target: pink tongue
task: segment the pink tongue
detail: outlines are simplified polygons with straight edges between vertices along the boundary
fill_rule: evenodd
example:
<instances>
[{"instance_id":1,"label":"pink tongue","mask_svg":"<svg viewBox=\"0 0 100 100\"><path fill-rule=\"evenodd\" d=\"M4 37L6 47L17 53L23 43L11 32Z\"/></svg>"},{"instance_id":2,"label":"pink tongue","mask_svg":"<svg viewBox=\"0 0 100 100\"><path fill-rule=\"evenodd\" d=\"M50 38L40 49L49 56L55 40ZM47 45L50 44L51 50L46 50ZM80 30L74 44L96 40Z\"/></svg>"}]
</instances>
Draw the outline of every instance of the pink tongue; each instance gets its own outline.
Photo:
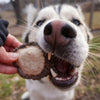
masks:
<instances>
[{"instance_id":1,"label":"pink tongue","mask_svg":"<svg viewBox=\"0 0 100 100\"><path fill-rule=\"evenodd\" d=\"M65 73L68 69L68 64L64 61L59 61L56 67L59 72Z\"/></svg>"}]
</instances>

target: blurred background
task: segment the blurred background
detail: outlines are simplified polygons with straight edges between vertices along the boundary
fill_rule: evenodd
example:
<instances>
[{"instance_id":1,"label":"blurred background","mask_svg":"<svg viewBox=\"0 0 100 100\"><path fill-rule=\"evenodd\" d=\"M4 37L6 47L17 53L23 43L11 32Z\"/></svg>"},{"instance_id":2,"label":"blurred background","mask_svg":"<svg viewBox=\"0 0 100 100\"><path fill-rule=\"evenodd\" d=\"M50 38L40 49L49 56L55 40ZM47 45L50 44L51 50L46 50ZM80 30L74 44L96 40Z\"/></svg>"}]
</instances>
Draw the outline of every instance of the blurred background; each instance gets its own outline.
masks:
<instances>
[{"instance_id":1,"label":"blurred background","mask_svg":"<svg viewBox=\"0 0 100 100\"><path fill-rule=\"evenodd\" d=\"M25 30L27 21L26 20L26 13L25 8L28 4L33 3L35 8L38 8L40 3L44 6L44 5L47 6L53 4L58 4L58 3L62 4L64 3L73 5L77 4L81 7L85 17L85 21L90 29L90 30L94 36L94 38L89 44L90 50L88 59L86 61L84 69L82 75L82 80L79 86L77 87L75 96L75 100L100 100L100 0L0 0L0 19L4 19L9 21L9 25L8 29L10 34L11 34L18 38L21 42L21 37L23 33ZM17 75L6 75L0 74L0 100L21 100L20 98L22 94L26 91L25 84L25 80Z\"/></svg>"}]
</instances>

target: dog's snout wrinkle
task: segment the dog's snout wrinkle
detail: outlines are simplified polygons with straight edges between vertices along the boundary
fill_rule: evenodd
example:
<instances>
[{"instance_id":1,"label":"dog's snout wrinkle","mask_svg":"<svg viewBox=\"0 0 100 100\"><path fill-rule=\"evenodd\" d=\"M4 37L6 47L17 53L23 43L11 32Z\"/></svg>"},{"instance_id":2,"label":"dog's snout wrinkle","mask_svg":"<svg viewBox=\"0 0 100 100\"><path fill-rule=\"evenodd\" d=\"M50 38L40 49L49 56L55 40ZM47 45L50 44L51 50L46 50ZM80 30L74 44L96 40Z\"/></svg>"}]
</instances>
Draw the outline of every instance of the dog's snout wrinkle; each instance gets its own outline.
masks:
<instances>
[{"instance_id":1,"label":"dog's snout wrinkle","mask_svg":"<svg viewBox=\"0 0 100 100\"><path fill-rule=\"evenodd\" d=\"M64 37L69 38L75 38L76 36L76 31L69 25L67 24L63 26L61 30L61 33Z\"/></svg>"}]
</instances>

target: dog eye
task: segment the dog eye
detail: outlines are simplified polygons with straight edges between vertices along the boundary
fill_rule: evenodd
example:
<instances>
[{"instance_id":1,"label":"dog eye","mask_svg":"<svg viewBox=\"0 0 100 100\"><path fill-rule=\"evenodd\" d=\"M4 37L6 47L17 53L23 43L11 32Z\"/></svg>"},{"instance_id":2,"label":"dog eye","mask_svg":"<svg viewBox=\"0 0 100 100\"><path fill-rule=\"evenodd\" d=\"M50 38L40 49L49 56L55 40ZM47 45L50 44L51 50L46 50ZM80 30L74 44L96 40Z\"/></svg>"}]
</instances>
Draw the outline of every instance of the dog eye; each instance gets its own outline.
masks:
<instances>
[{"instance_id":1,"label":"dog eye","mask_svg":"<svg viewBox=\"0 0 100 100\"><path fill-rule=\"evenodd\" d=\"M80 26L81 24L81 22L77 19L73 19L72 21L75 25Z\"/></svg>"},{"instance_id":2,"label":"dog eye","mask_svg":"<svg viewBox=\"0 0 100 100\"><path fill-rule=\"evenodd\" d=\"M45 19L37 21L36 25L39 26L41 26L45 21Z\"/></svg>"}]
</instances>

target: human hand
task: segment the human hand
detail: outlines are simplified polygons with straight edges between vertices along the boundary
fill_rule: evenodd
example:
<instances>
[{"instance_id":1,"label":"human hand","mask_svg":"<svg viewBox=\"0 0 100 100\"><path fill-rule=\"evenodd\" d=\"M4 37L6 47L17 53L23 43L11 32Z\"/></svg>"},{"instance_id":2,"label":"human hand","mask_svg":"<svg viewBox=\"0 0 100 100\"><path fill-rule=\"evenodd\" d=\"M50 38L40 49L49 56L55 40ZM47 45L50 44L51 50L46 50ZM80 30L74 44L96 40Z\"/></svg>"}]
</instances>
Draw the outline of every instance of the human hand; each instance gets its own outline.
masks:
<instances>
[{"instance_id":1,"label":"human hand","mask_svg":"<svg viewBox=\"0 0 100 100\"><path fill-rule=\"evenodd\" d=\"M0 47L0 73L8 74L12 74L17 73L17 68L12 65L13 62L17 60L18 56L18 54L13 52L13 51L15 48L20 46L21 44L22 46L22 43L18 41L15 37L9 34L5 43L4 46Z\"/></svg>"}]
</instances>

